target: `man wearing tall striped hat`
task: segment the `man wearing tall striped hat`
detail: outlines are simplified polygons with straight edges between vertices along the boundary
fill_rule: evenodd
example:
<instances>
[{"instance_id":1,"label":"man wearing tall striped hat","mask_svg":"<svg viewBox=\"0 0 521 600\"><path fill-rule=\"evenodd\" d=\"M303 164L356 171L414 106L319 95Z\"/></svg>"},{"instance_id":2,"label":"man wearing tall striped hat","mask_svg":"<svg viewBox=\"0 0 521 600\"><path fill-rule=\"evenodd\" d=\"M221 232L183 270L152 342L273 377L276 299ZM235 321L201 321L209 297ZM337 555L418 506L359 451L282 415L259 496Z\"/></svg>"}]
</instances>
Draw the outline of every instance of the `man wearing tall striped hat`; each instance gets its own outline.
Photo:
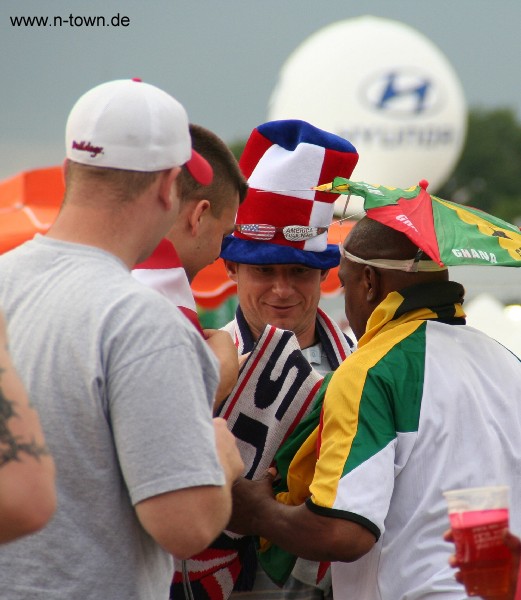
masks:
<instances>
[{"instance_id":1,"label":"man wearing tall striped hat","mask_svg":"<svg viewBox=\"0 0 521 600\"><path fill-rule=\"evenodd\" d=\"M235 341L241 355L251 352L267 324L294 332L304 357L322 375L335 370L352 350L354 344L319 307L321 285L331 268L339 265L340 257L338 246L328 244L328 228L333 220L335 196L310 190L315 186L325 183L342 174L349 178L357 162L358 155L354 147L345 139L317 128L306 122L298 120L280 120L266 123L254 129L248 140L240 160L241 169L248 180L248 194L238 210L234 234L225 239L221 254L230 277L236 282L239 304L235 319L225 327ZM330 577L318 572L318 563L298 560L291 576L283 588L278 588L261 569L257 570L252 591L235 591L231 598L264 598L268 592L270 598L330 598Z\"/></svg>"},{"instance_id":2,"label":"man wearing tall striped hat","mask_svg":"<svg viewBox=\"0 0 521 600\"><path fill-rule=\"evenodd\" d=\"M335 369L352 346L339 329L318 306L320 298L320 285L326 277L330 268L338 266L340 258L338 247L328 243L328 228L332 221L336 196L310 189L341 173L352 173L358 159L356 149L345 139L298 120L280 120L266 123L253 130L241 157L240 166L249 183L248 193L237 214L234 234L225 239L221 253L229 275L237 284L239 304L235 320L226 326L242 353L250 351L267 323L294 332L306 357L319 372L325 373Z\"/></svg>"}]
</instances>

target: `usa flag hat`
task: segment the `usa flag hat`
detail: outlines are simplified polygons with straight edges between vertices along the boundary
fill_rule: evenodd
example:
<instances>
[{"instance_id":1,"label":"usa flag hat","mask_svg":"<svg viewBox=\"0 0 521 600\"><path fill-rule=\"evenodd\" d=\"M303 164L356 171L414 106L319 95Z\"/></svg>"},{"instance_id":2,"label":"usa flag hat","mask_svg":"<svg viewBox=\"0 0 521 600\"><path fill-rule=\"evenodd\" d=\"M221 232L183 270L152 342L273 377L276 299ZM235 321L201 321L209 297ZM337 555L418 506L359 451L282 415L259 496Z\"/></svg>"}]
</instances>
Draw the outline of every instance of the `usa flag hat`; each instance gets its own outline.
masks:
<instances>
[{"instance_id":1,"label":"usa flag hat","mask_svg":"<svg viewBox=\"0 0 521 600\"><path fill-rule=\"evenodd\" d=\"M328 227L333 219L335 196L325 192L317 192L310 188L332 181L337 175L349 178L358 160L358 153L352 144L344 138L317 128L309 123L299 120L279 120L265 123L253 130L247 142L239 163L243 173L248 180L249 188L247 196L238 209L234 233L224 240L220 256L231 261L249 264L302 264L312 268L325 269L337 266L341 258L337 245L327 243Z\"/></svg>"}]
</instances>

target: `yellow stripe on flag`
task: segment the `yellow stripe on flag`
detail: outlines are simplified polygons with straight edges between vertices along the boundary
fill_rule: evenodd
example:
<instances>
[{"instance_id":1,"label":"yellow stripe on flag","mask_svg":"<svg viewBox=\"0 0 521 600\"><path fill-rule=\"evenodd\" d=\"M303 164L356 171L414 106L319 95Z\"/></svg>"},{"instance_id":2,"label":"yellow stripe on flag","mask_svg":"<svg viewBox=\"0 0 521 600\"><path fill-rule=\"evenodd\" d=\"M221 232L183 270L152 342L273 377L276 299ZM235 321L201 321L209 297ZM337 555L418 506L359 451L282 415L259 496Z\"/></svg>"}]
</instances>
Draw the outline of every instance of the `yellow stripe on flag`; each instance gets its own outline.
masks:
<instances>
[{"instance_id":1,"label":"yellow stripe on flag","mask_svg":"<svg viewBox=\"0 0 521 600\"><path fill-rule=\"evenodd\" d=\"M323 418L322 443L313 482L310 488L313 502L318 505L331 508L334 504L339 483L357 431L359 411L367 372L396 345L422 325L423 321L404 322L409 316L404 316L386 325L380 332L378 347L371 346L367 352L365 343L345 360L335 372L328 387L324 401ZM403 302L403 297L396 292L396 307Z\"/></svg>"}]
</instances>

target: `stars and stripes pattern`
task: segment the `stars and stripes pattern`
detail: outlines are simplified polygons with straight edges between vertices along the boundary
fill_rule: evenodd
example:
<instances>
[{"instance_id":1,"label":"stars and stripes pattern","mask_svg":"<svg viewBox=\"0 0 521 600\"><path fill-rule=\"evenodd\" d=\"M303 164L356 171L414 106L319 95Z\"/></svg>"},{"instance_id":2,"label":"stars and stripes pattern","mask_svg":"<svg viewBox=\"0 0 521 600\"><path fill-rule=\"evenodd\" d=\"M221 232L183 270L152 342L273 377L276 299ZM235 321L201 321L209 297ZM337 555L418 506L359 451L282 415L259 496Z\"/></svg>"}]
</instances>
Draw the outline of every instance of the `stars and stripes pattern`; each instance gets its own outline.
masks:
<instances>
[{"instance_id":1,"label":"stars and stripes pattern","mask_svg":"<svg viewBox=\"0 0 521 600\"><path fill-rule=\"evenodd\" d=\"M236 230L252 239L261 240L269 240L273 238L276 232L276 227L272 225L264 224L241 224L236 226Z\"/></svg>"}]
</instances>

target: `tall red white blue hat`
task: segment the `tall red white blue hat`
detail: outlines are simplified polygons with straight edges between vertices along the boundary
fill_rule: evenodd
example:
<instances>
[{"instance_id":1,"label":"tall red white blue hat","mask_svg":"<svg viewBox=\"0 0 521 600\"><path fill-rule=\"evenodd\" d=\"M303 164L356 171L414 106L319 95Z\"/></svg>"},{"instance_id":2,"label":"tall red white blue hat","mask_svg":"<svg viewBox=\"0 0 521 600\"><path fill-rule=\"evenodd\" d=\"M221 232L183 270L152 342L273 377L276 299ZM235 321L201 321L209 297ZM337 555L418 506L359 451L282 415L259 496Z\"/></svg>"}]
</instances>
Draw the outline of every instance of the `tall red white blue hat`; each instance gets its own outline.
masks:
<instances>
[{"instance_id":1,"label":"tall red white blue hat","mask_svg":"<svg viewBox=\"0 0 521 600\"><path fill-rule=\"evenodd\" d=\"M313 191L313 187L332 181L337 175L349 178L358 160L358 153L352 144L344 138L320 129L302 120L279 120L265 123L253 130L246 144L239 163L243 173L248 180L249 190L246 198L238 210L234 233L225 238L220 256L225 259L245 264L302 264L312 268L326 269L338 266L340 258L338 246L327 243L328 227L333 220L335 196L325 192Z\"/></svg>"}]
</instances>

